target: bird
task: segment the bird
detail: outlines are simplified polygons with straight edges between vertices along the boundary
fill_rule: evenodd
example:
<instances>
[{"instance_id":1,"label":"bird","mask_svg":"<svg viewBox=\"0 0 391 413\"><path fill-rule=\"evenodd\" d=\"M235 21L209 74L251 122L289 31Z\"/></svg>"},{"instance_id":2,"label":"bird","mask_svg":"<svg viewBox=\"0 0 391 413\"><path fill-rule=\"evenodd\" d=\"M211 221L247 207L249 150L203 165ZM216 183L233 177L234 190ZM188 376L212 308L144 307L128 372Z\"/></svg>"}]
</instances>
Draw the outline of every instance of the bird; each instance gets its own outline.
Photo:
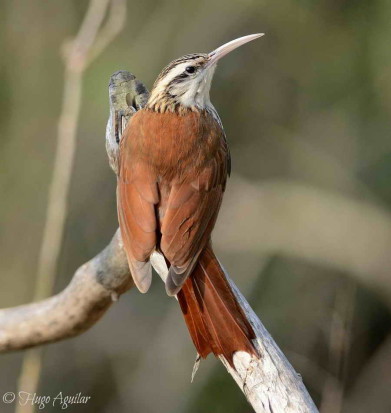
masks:
<instances>
[{"instance_id":1,"label":"bird","mask_svg":"<svg viewBox=\"0 0 391 413\"><path fill-rule=\"evenodd\" d=\"M219 116L210 99L210 89L217 63L221 58L240 46L262 36L262 33L240 37L227 43L208 53L187 54L169 63L157 77L145 106L132 116L124 131L120 141L117 186L117 208L120 230L130 270L136 286L141 293L148 292L152 279L151 254L157 251L163 255L168 267L165 289L168 295L177 297L188 329L199 356L205 359L211 352L216 356L223 356L233 367L233 354L238 351L244 351L252 355L258 354L253 342L255 334L232 290L222 267L213 250L211 236L216 221L231 168L231 159L225 133Z\"/></svg>"}]
</instances>

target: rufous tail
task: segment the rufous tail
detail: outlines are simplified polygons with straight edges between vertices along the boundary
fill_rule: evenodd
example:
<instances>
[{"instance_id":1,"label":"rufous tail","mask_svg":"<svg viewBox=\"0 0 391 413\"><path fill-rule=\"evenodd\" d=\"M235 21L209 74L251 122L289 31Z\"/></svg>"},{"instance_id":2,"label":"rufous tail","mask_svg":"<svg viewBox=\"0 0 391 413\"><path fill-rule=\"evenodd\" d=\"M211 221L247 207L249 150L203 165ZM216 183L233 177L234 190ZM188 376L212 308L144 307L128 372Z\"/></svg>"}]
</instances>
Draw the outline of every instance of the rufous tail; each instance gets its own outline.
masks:
<instances>
[{"instance_id":1,"label":"rufous tail","mask_svg":"<svg viewBox=\"0 0 391 413\"><path fill-rule=\"evenodd\" d=\"M254 332L242 309L238 303L221 267L211 247L207 246L200 255L197 263L191 275L186 281L181 290L177 295L189 332L199 355L204 359L211 351L216 356L223 355L233 368L233 354L237 351L243 351L254 355L258 354L252 342L255 337Z\"/></svg>"}]
</instances>

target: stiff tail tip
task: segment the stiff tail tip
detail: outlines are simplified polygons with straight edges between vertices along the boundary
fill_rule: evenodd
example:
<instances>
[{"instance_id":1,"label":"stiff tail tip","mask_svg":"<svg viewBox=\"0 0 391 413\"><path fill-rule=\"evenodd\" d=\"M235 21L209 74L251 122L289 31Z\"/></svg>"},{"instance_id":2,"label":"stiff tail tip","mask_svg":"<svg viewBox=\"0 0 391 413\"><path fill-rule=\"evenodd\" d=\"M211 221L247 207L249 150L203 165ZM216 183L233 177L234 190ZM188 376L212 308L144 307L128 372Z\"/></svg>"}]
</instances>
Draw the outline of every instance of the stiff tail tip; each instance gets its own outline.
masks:
<instances>
[{"instance_id":1,"label":"stiff tail tip","mask_svg":"<svg viewBox=\"0 0 391 413\"><path fill-rule=\"evenodd\" d=\"M252 341L256 337L253 329L237 300L229 284L221 267L210 246L208 246L201 254L191 275L186 281L181 290L177 295L189 332L200 357L205 358L210 352L217 356L222 355L234 369L233 356L235 352L243 351L258 358L259 355Z\"/></svg>"}]
</instances>

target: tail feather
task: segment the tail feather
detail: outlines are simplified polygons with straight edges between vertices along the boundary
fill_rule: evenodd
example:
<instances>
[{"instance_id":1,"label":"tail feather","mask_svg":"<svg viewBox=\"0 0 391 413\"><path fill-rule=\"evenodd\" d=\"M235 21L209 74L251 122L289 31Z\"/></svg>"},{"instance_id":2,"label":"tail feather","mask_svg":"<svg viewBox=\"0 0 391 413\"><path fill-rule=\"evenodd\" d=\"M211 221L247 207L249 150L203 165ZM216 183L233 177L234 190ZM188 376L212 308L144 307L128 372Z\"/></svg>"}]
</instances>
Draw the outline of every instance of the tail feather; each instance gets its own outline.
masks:
<instances>
[{"instance_id":1,"label":"tail feather","mask_svg":"<svg viewBox=\"0 0 391 413\"><path fill-rule=\"evenodd\" d=\"M178 299L181 306L182 311L185 316L186 323L190 334L200 356L204 358L212 351L209 344L210 340L205 324L202 317L202 314L198 305L196 297L192 288L189 288L188 283L185 283L178 295Z\"/></svg>"},{"instance_id":2,"label":"tail feather","mask_svg":"<svg viewBox=\"0 0 391 413\"><path fill-rule=\"evenodd\" d=\"M251 340L255 338L255 334L241 307L238 303L221 267L210 246L208 246L201 254L191 275L187 280L178 294L178 298L190 334L200 356L204 359L211 351L217 356L222 354L233 367L233 353L237 351L244 351L257 356L257 352Z\"/></svg>"}]
</instances>

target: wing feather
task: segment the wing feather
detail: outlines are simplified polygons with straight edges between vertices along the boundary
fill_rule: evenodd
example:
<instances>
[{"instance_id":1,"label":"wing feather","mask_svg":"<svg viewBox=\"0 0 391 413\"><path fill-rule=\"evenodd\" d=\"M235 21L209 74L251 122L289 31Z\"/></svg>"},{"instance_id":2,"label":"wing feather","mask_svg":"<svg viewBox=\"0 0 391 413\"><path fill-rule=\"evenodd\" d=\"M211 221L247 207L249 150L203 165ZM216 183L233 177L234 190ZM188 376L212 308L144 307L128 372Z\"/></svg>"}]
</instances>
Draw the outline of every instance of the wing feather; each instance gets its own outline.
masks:
<instances>
[{"instance_id":1,"label":"wing feather","mask_svg":"<svg viewBox=\"0 0 391 413\"><path fill-rule=\"evenodd\" d=\"M196 177L190 180L174 184L172 187L165 211L162 227L161 249L171 264L166 284L166 290L169 295L174 295L179 291L196 264L199 255L207 244L214 226L220 206L227 176L228 155L223 153L226 147L222 146L220 151L209 161Z\"/></svg>"},{"instance_id":2,"label":"wing feather","mask_svg":"<svg viewBox=\"0 0 391 413\"><path fill-rule=\"evenodd\" d=\"M138 158L133 146L134 140L139 138L142 132L135 122L132 128L127 128L121 141L119 164L119 174L117 184L117 205L120 228L125 250L133 279L138 289L142 292L148 291L152 278L152 269L148 258L156 246L157 221L155 211L155 206L159 201L157 179L148 163Z\"/></svg>"}]
</instances>

